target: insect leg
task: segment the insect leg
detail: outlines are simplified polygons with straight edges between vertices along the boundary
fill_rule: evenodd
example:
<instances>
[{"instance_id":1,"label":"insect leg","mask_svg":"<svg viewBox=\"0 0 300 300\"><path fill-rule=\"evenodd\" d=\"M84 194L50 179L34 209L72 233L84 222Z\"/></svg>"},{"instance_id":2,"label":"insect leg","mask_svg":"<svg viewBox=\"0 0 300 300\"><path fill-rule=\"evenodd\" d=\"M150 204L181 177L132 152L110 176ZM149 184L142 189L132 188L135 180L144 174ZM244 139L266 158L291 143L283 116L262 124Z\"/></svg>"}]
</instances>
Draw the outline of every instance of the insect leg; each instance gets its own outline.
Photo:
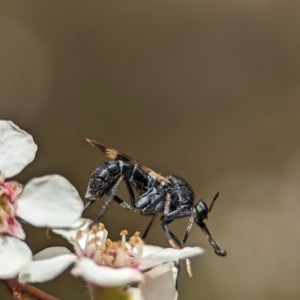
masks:
<instances>
[{"instance_id":1,"label":"insect leg","mask_svg":"<svg viewBox=\"0 0 300 300\"><path fill-rule=\"evenodd\" d=\"M192 226L192 212L190 207L180 206L181 207L177 207L177 209L171 212L167 213L164 214L161 218L161 223L167 235L167 231L168 233L167 237L169 238L170 236L170 231L167 226L168 224L174 220L179 219L185 217L190 217L190 221L183 239L182 242L177 243L182 248L187 238ZM169 208L168 200L168 196L166 202L165 212L167 212ZM172 246L172 243L169 239L169 241Z\"/></svg>"},{"instance_id":2,"label":"insect leg","mask_svg":"<svg viewBox=\"0 0 300 300\"><path fill-rule=\"evenodd\" d=\"M116 195L115 194L113 200L118 203L121 207L129 210L133 210L132 206L130 205L125 201L120 198ZM110 195L110 193L107 193L107 195Z\"/></svg>"},{"instance_id":3,"label":"insect leg","mask_svg":"<svg viewBox=\"0 0 300 300\"><path fill-rule=\"evenodd\" d=\"M119 178L112 188L110 192L109 196L106 200L100 212L95 219L91 224L89 227L91 228L91 227L100 222L100 221L104 215L109 205L114 199L115 195L117 192L119 186L121 182L124 178L124 176L120 176Z\"/></svg>"},{"instance_id":4,"label":"insect leg","mask_svg":"<svg viewBox=\"0 0 300 300\"><path fill-rule=\"evenodd\" d=\"M170 213L167 211L169 211L170 199L167 198L164 217L163 215L161 219L163 228L166 234L168 239L171 246L178 249L179 248L183 248L188 236L194 222L193 216L190 208L180 207L179 207L174 211ZM180 218L187 217L187 216L191 216L190 217L189 223L186 229L186 230L185 234L181 242L170 230L169 231L168 224L173 221ZM181 267L181 262L179 261L177 265L177 274L175 286L176 290L178 290L179 282L179 275ZM188 259L186 261L189 276L191 276L190 263Z\"/></svg>"},{"instance_id":5,"label":"insect leg","mask_svg":"<svg viewBox=\"0 0 300 300\"><path fill-rule=\"evenodd\" d=\"M183 245L182 247L181 242L169 228L167 224L163 225L163 228L166 234L169 241L169 242L173 248L178 249L183 248Z\"/></svg>"},{"instance_id":6,"label":"insect leg","mask_svg":"<svg viewBox=\"0 0 300 300\"><path fill-rule=\"evenodd\" d=\"M186 231L184 235L182 240L181 244L182 248L187 240L189 234L194 223L194 219L193 215L191 215L189 221L188 225L186 229Z\"/></svg>"},{"instance_id":7,"label":"insect leg","mask_svg":"<svg viewBox=\"0 0 300 300\"><path fill-rule=\"evenodd\" d=\"M182 212L175 210L177 211L170 212L172 213L164 214L161 218L161 224L165 233L170 244L173 248L178 249L183 248L182 242L173 234L170 230L168 226L172 221L181 218L186 217L186 215L181 213ZM167 199L165 210L165 212L169 209L168 205L168 201ZM169 198L168 195L167 198Z\"/></svg>"},{"instance_id":8,"label":"insect leg","mask_svg":"<svg viewBox=\"0 0 300 300\"><path fill-rule=\"evenodd\" d=\"M190 232L193 224L194 222L193 216L190 216L190 219L184 235L181 241L168 229L169 233L172 238L176 243L179 247L183 248ZM185 217L186 215L182 216L179 217ZM169 221L168 223L169 225L171 221Z\"/></svg>"},{"instance_id":9,"label":"insect leg","mask_svg":"<svg viewBox=\"0 0 300 300\"><path fill-rule=\"evenodd\" d=\"M182 248L180 240L170 231L167 224L162 225L162 226L165 232L167 237L170 244L173 248L178 249ZM175 287L178 292L179 280L179 275L181 267L181 261L176 262L178 263L175 262L175 266L177 267L177 275L175 283Z\"/></svg>"},{"instance_id":10,"label":"insect leg","mask_svg":"<svg viewBox=\"0 0 300 300\"><path fill-rule=\"evenodd\" d=\"M135 198L133 190L131 185L130 184L130 183L126 177L125 180L125 181L128 192L130 199L130 201L132 209L136 208L135 207Z\"/></svg>"},{"instance_id":11,"label":"insect leg","mask_svg":"<svg viewBox=\"0 0 300 300\"><path fill-rule=\"evenodd\" d=\"M134 208L134 206L132 206L132 201L131 201L131 205L130 205L125 201L121 199L121 198L116 195L114 195L113 200L116 202L122 207L129 210L133 210ZM90 200L90 201L86 203L83 209L83 211L89 207L94 201L97 201L95 200ZM107 194L109 197L111 194L110 190ZM131 200L131 198L129 199Z\"/></svg>"},{"instance_id":12,"label":"insect leg","mask_svg":"<svg viewBox=\"0 0 300 300\"><path fill-rule=\"evenodd\" d=\"M83 208L83 212L84 211L96 200L91 200L87 202Z\"/></svg>"},{"instance_id":13,"label":"insect leg","mask_svg":"<svg viewBox=\"0 0 300 300\"><path fill-rule=\"evenodd\" d=\"M151 228L156 216L156 214L152 215L151 219L141 238L144 239L145 239L150 229Z\"/></svg>"},{"instance_id":14,"label":"insect leg","mask_svg":"<svg viewBox=\"0 0 300 300\"><path fill-rule=\"evenodd\" d=\"M181 242L169 229L167 225L163 225L163 227L165 231L169 241L172 247L177 248L183 248L193 224L193 218L191 217L184 236ZM179 280L179 275L181 267L181 262L180 260L177 264L177 274L175 287L177 291L178 290ZM192 276L191 268L189 259L186 259L187 271L190 277ZM174 245L174 241L175 241L177 245ZM170 238L171 236L171 240Z\"/></svg>"},{"instance_id":15,"label":"insect leg","mask_svg":"<svg viewBox=\"0 0 300 300\"><path fill-rule=\"evenodd\" d=\"M127 178L125 177L124 176L124 181L125 181L128 192L130 199L131 205L130 205L125 201L121 199L121 198L116 195L115 194L113 200L115 201L122 207L129 210L134 210L135 208L135 197L131 186ZM109 195L111 194L111 191L110 191L106 194Z\"/></svg>"}]
</instances>

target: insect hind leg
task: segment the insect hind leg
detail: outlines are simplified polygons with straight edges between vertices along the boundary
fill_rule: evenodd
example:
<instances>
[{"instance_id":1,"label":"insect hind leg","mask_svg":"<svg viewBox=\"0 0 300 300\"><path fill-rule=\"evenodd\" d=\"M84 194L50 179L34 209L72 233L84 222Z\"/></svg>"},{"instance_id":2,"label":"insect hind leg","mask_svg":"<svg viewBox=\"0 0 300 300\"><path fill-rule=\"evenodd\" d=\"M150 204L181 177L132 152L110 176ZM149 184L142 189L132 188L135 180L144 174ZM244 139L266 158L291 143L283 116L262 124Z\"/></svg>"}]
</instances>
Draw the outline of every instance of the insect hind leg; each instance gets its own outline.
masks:
<instances>
[{"instance_id":1,"label":"insect hind leg","mask_svg":"<svg viewBox=\"0 0 300 300\"><path fill-rule=\"evenodd\" d=\"M136 206L136 205L134 193L131 185L128 179L125 177L124 179L127 189L130 199L131 207L133 210Z\"/></svg>"},{"instance_id":2,"label":"insect hind leg","mask_svg":"<svg viewBox=\"0 0 300 300\"><path fill-rule=\"evenodd\" d=\"M117 202L122 207L129 210L135 210L135 198L134 193L129 181L126 177L123 177L123 179L125 182L130 199L130 201L131 205L130 205L125 201L120 198L116 195L115 194L113 200ZM106 194L110 195L110 192Z\"/></svg>"},{"instance_id":3,"label":"insect hind leg","mask_svg":"<svg viewBox=\"0 0 300 300\"><path fill-rule=\"evenodd\" d=\"M89 227L91 228L91 227L100 222L100 221L106 212L107 209L109 205L114 199L120 184L124 178L124 176L120 176L119 178L111 190L109 196L106 200L103 206L102 207L100 212L95 219L91 224Z\"/></svg>"}]
</instances>

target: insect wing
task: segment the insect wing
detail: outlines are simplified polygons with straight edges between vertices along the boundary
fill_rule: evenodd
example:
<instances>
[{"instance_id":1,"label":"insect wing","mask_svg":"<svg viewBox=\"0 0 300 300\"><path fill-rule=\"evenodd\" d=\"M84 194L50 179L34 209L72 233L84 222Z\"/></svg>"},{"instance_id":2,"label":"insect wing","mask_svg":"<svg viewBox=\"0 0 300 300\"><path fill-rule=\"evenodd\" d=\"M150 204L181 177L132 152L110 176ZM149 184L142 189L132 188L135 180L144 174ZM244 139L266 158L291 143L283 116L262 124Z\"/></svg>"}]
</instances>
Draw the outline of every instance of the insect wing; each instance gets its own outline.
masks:
<instances>
[{"instance_id":1,"label":"insect wing","mask_svg":"<svg viewBox=\"0 0 300 300\"><path fill-rule=\"evenodd\" d=\"M169 180L160 174L149 168L141 164L141 163L134 159L122 153L115 149L106 146L94 140L88 139L85 140L92 146L102 151L109 159L114 160L121 160L129 163L133 165L136 165L146 172L155 180L165 185L169 185L171 184Z\"/></svg>"}]
</instances>

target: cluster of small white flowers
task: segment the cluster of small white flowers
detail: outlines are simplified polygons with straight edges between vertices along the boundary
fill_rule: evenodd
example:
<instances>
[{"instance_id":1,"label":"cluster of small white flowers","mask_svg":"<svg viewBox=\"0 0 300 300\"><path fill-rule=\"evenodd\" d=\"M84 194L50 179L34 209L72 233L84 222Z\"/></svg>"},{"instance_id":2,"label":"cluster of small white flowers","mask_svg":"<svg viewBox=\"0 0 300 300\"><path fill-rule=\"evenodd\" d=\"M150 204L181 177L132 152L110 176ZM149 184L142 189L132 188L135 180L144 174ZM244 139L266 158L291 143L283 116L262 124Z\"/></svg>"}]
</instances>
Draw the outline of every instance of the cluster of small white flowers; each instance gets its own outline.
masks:
<instances>
[{"instance_id":1,"label":"cluster of small white flowers","mask_svg":"<svg viewBox=\"0 0 300 300\"><path fill-rule=\"evenodd\" d=\"M204 253L202 249L198 247L178 249L164 249L159 247L145 245L137 232L126 242L127 231L121 231L121 241L113 242L107 238L107 232L102 224L90 228L91 220L81 218L83 203L78 193L68 180L58 175L50 175L33 179L24 186L14 181L5 181L5 177L11 177L17 174L34 159L37 147L30 135L11 122L0 120L0 279L9 279L17 276L20 282L41 282L53 279L69 266L73 264L71 273L75 276L81 276L89 285L92 291L96 291L95 287L107 288L127 286L134 282L139 283L138 289L129 289L136 299L142 299L147 292L147 299L174 299L177 294L174 283L172 270L173 262ZM63 247L53 247L45 249L34 256L30 249L24 241L25 233L17 218L21 218L33 226L52 228L54 232L63 236L74 246L74 253ZM163 285L167 295L162 295L162 289L157 289L159 294L155 293L155 289L149 289L149 281L157 285Z\"/></svg>"},{"instance_id":2,"label":"cluster of small white flowers","mask_svg":"<svg viewBox=\"0 0 300 300\"><path fill-rule=\"evenodd\" d=\"M24 167L33 161L37 148L31 135L22 130L12 122L8 121L0 120L0 171L1 175L0 188L0 279L13 278L32 260L32 255L30 248L22 241L25 237L25 233L16 218L18 217L30 224L40 227L58 228L68 226L76 221L81 215L83 207L83 203L76 189L64 178L58 175L50 175L32 179L29 183L24 186L14 181L9 182L5 182L5 179L16 175L23 170Z\"/></svg>"}]
</instances>

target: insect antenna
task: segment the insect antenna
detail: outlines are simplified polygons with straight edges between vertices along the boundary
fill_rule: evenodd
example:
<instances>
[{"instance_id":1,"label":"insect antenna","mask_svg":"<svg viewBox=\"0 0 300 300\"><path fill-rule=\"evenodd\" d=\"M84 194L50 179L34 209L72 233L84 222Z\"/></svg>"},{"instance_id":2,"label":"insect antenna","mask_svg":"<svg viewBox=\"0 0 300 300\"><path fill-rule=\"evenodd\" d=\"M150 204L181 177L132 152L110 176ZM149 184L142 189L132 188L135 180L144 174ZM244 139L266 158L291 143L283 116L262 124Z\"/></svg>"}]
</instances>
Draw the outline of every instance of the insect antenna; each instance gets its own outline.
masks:
<instances>
[{"instance_id":1,"label":"insect antenna","mask_svg":"<svg viewBox=\"0 0 300 300\"><path fill-rule=\"evenodd\" d=\"M211 211L213 207L215 202L217 199L219 195L219 192L217 192L213 198L211 203L208 209L208 213L209 212Z\"/></svg>"}]
</instances>

